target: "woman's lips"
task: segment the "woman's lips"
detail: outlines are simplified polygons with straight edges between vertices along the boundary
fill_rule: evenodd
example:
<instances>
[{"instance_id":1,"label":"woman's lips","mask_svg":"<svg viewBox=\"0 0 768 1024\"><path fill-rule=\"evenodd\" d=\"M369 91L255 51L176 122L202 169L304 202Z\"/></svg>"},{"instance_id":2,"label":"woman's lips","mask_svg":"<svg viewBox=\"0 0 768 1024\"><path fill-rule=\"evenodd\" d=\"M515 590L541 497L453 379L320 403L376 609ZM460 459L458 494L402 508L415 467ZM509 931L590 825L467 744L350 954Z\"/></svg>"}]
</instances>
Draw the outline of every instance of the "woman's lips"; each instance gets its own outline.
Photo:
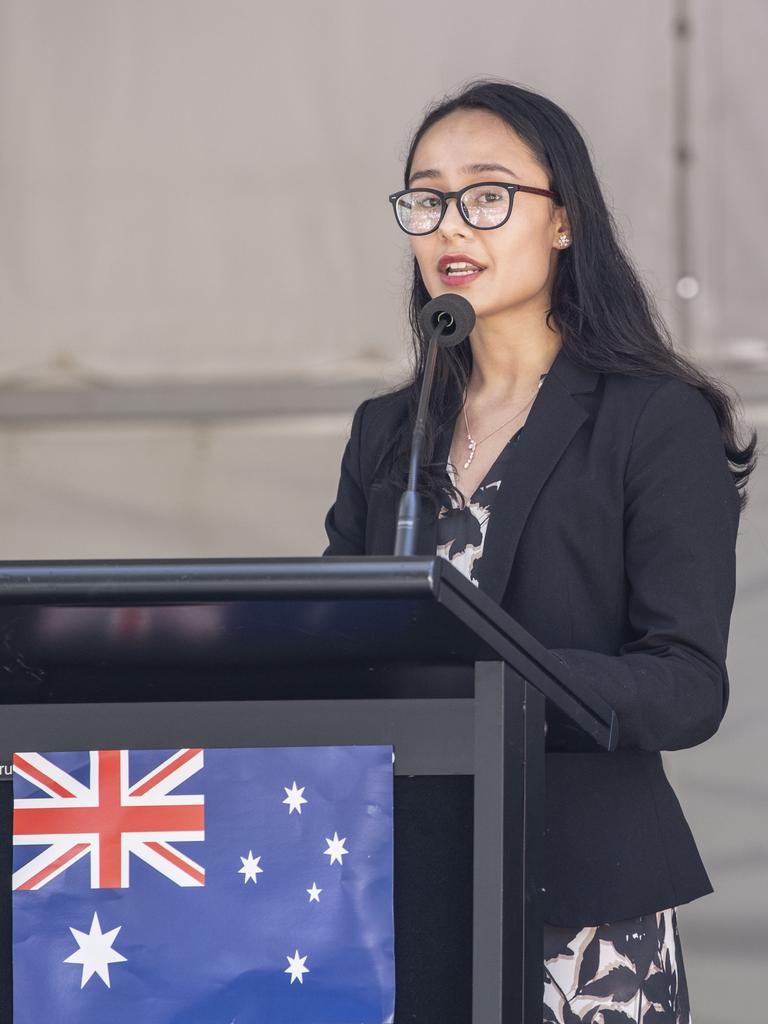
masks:
<instances>
[{"instance_id":1,"label":"woman's lips","mask_svg":"<svg viewBox=\"0 0 768 1024\"><path fill-rule=\"evenodd\" d=\"M458 273L450 273L439 272L439 276L442 284L451 287L459 286L468 284L477 279L484 270L479 268L475 270Z\"/></svg>"}]
</instances>

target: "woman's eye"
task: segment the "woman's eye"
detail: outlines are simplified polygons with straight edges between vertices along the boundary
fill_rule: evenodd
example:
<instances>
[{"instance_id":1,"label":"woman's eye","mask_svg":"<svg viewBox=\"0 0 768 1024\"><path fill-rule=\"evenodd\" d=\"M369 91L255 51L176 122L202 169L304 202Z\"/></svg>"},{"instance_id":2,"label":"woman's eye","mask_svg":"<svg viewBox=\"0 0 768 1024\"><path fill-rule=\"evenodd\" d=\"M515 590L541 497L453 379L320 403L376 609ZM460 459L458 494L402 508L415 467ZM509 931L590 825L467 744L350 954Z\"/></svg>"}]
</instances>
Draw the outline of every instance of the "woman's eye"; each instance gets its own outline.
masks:
<instances>
[{"instance_id":1,"label":"woman's eye","mask_svg":"<svg viewBox=\"0 0 768 1024\"><path fill-rule=\"evenodd\" d=\"M496 192L488 191L483 193L479 197L479 201L484 204L491 204L500 201L502 197L500 193Z\"/></svg>"}]
</instances>

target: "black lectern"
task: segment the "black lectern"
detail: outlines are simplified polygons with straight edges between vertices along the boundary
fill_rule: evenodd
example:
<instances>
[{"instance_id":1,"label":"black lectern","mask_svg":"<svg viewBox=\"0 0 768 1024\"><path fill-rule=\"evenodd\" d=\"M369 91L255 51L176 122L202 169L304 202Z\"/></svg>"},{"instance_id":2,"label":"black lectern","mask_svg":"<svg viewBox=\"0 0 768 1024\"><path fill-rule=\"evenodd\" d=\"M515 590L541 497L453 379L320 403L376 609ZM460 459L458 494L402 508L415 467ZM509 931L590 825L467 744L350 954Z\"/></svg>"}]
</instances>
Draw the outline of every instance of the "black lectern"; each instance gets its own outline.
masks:
<instances>
[{"instance_id":1,"label":"black lectern","mask_svg":"<svg viewBox=\"0 0 768 1024\"><path fill-rule=\"evenodd\" d=\"M441 897L430 882L429 857L419 858L424 873L399 850L400 840L419 844L408 819L407 783L426 777L468 776L473 784L473 834L468 836L472 917L465 955L472 982L472 1024L532 1024L542 1019L542 927L537 872L543 820L545 717L593 749L614 749L617 731L612 710L599 697L572 689L565 666L442 558L362 558L4 563L0 566L0 635L2 639L0 778L8 780L12 751L140 747L214 747L392 743L395 751L395 909L398 1024L432 1024L435 999L428 986L438 980L442 936L434 933L418 978L408 971L409 934L418 934L419 922L409 918L410 898L398 897L398 870L438 905ZM10 990L10 785L0 785L3 813L0 993ZM431 928L450 927L451 913L437 908ZM10 1023L10 1001L1 993L0 1024Z\"/></svg>"}]
</instances>

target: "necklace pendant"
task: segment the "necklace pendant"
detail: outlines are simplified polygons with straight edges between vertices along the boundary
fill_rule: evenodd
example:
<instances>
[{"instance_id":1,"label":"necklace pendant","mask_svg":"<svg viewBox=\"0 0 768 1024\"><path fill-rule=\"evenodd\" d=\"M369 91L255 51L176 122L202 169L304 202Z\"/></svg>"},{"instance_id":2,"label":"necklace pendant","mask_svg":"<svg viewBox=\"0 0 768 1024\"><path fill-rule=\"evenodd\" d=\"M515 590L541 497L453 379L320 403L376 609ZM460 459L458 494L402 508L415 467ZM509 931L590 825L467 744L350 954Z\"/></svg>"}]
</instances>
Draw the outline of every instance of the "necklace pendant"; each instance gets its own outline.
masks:
<instances>
[{"instance_id":1,"label":"necklace pendant","mask_svg":"<svg viewBox=\"0 0 768 1024\"><path fill-rule=\"evenodd\" d=\"M476 443L474 440L470 440L468 444L468 448L469 452L467 461L464 464L464 468L465 470L469 468L474 457L476 447Z\"/></svg>"}]
</instances>

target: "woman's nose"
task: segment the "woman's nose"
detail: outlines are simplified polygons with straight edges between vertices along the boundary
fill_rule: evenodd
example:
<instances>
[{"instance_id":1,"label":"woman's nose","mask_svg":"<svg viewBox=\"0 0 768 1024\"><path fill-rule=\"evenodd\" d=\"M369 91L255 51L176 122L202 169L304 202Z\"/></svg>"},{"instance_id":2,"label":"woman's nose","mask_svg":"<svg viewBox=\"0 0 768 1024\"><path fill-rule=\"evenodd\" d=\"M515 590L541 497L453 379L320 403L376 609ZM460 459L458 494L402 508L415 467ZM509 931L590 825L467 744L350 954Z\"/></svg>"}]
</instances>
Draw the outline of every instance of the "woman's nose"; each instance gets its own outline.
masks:
<instances>
[{"instance_id":1,"label":"woman's nose","mask_svg":"<svg viewBox=\"0 0 768 1024\"><path fill-rule=\"evenodd\" d=\"M459 213L457 199L452 197L446 200L447 208L438 230L441 234L452 235L458 232L464 234L468 226Z\"/></svg>"}]
</instances>

